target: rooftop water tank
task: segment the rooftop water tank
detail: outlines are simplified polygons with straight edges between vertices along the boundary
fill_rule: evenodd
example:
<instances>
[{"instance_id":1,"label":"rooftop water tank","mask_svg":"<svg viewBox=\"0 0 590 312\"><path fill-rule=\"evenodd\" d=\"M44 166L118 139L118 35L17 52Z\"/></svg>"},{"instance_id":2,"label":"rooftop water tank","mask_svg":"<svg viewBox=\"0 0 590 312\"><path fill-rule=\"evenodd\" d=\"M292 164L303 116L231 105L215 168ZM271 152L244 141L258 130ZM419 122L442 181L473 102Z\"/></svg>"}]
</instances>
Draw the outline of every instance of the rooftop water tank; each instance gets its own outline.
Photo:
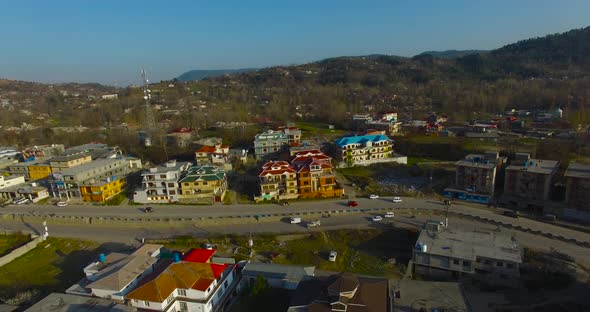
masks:
<instances>
[{"instance_id":1,"label":"rooftop water tank","mask_svg":"<svg viewBox=\"0 0 590 312\"><path fill-rule=\"evenodd\" d=\"M427 252L427 246L428 245L424 244L423 243L421 251L425 253Z\"/></svg>"},{"instance_id":2,"label":"rooftop water tank","mask_svg":"<svg viewBox=\"0 0 590 312\"><path fill-rule=\"evenodd\" d=\"M101 253L99 256L99 260L102 264L103 263L106 261L106 257L104 253Z\"/></svg>"},{"instance_id":3,"label":"rooftop water tank","mask_svg":"<svg viewBox=\"0 0 590 312\"><path fill-rule=\"evenodd\" d=\"M173 256L173 261L176 263L180 262L180 255L178 253L174 253Z\"/></svg>"}]
</instances>

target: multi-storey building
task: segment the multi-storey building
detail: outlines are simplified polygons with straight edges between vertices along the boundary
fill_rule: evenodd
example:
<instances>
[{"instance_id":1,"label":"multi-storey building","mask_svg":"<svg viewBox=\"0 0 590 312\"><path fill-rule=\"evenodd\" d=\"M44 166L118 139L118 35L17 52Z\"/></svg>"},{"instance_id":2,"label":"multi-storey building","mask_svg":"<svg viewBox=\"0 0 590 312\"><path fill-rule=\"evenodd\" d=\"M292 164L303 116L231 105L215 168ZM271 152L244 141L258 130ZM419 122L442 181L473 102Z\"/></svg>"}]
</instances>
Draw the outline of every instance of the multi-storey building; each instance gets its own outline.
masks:
<instances>
[{"instance_id":1,"label":"multi-storey building","mask_svg":"<svg viewBox=\"0 0 590 312\"><path fill-rule=\"evenodd\" d=\"M10 175L8 176L0 175L0 189L7 188L17 185L25 183L25 181L24 176L20 175Z\"/></svg>"},{"instance_id":2,"label":"multi-storey building","mask_svg":"<svg viewBox=\"0 0 590 312\"><path fill-rule=\"evenodd\" d=\"M88 153L79 153L75 154L71 154L62 156L57 156L50 159L49 162L51 169L53 173L59 172L65 169L71 168L85 164L91 163L92 159L91 155Z\"/></svg>"},{"instance_id":3,"label":"multi-storey building","mask_svg":"<svg viewBox=\"0 0 590 312\"><path fill-rule=\"evenodd\" d=\"M261 197L255 197L256 200L271 200L292 199L298 197L296 170L286 161L272 161L266 163L262 166L262 170L259 175L260 189Z\"/></svg>"},{"instance_id":4,"label":"multi-storey building","mask_svg":"<svg viewBox=\"0 0 590 312\"><path fill-rule=\"evenodd\" d=\"M504 188L505 201L512 205L522 208L529 208L541 213L545 205L545 201L549 200L551 185L560 162L552 160L531 159L529 153L517 153L515 158L506 169Z\"/></svg>"},{"instance_id":5,"label":"multi-storey building","mask_svg":"<svg viewBox=\"0 0 590 312\"><path fill-rule=\"evenodd\" d=\"M100 185L102 181L109 180L108 184L113 181L125 178L130 171L130 162L125 158L110 158L108 159L98 159L86 164L76 166L58 171L53 171L52 178L50 181L52 195L55 197L64 197L69 198L82 196L81 188L85 186L93 186Z\"/></svg>"},{"instance_id":6,"label":"multi-storey building","mask_svg":"<svg viewBox=\"0 0 590 312\"><path fill-rule=\"evenodd\" d=\"M472 154L468 155L463 159L455 162L456 170L455 186L444 189L444 195L447 197L482 203L490 203L494 197L496 178L499 172L503 167L506 161L506 157L500 157L498 152L487 152L484 154Z\"/></svg>"},{"instance_id":7,"label":"multi-storey building","mask_svg":"<svg viewBox=\"0 0 590 312\"><path fill-rule=\"evenodd\" d=\"M52 145L47 145L28 147L21 151L22 158L25 160L41 158L45 158L58 156L64 154L65 149L63 144L50 144Z\"/></svg>"},{"instance_id":8,"label":"multi-storey building","mask_svg":"<svg viewBox=\"0 0 590 312\"><path fill-rule=\"evenodd\" d=\"M198 164L190 167L186 173L181 178L179 182L181 196L179 200L191 202L197 201L218 202L223 201L227 188L227 179L225 171L221 168L208 165L199 166Z\"/></svg>"},{"instance_id":9,"label":"multi-storey building","mask_svg":"<svg viewBox=\"0 0 590 312\"><path fill-rule=\"evenodd\" d=\"M277 131L269 130L255 136L254 146L256 159L260 159L267 155L280 152L280 151L289 146L296 145L301 141L301 132L298 128L292 127L284 127Z\"/></svg>"},{"instance_id":10,"label":"multi-storey building","mask_svg":"<svg viewBox=\"0 0 590 312\"><path fill-rule=\"evenodd\" d=\"M149 169L141 174L142 178L142 187L134 192L133 201L139 203L164 203L175 202L179 200L180 192L180 188L178 182L184 172L188 169L191 164L190 162L179 162L172 160L166 163Z\"/></svg>"},{"instance_id":11,"label":"multi-storey building","mask_svg":"<svg viewBox=\"0 0 590 312\"><path fill-rule=\"evenodd\" d=\"M331 158L324 154L318 150L310 150L308 151L302 151L297 153L291 162L291 166L295 169L297 177L298 192L299 198L313 198L338 197L343 195L343 188L337 184L333 166L331 163Z\"/></svg>"},{"instance_id":12,"label":"multi-storey building","mask_svg":"<svg viewBox=\"0 0 590 312\"><path fill-rule=\"evenodd\" d=\"M195 152L195 158L198 165L207 165L209 164L226 168L225 165L229 164L229 153L230 153L228 145L222 145L220 142L212 146L207 145L200 148Z\"/></svg>"},{"instance_id":13,"label":"multi-storey building","mask_svg":"<svg viewBox=\"0 0 590 312\"><path fill-rule=\"evenodd\" d=\"M106 144L98 143L90 143L68 148L64 151L63 155L72 155L76 154L85 153L91 155L91 159L108 158L114 158L122 155L122 153L118 147L111 147Z\"/></svg>"},{"instance_id":14,"label":"multi-storey building","mask_svg":"<svg viewBox=\"0 0 590 312\"><path fill-rule=\"evenodd\" d=\"M590 220L590 164L574 162L569 164L569 166L565 173L566 183L566 194L565 199L567 207L564 211L564 216L567 218L573 218L585 220Z\"/></svg>"},{"instance_id":15,"label":"multi-storey building","mask_svg":"<svg viewBox=\"0 0 590 312\"><path fill-rule=\"evenodd\" d=\"M51 167L48 160L44 162L42 162L34 164L28 166L29 176L29 180L31 181L35 181L44 179L48 178L51 174Z\"/></svg>"},{"instance_id":16,"label":"multi-storey building","mask_svg":"<svg viewBox=\"0 0 590 312\"><path fill-rule=\"evenodd\" d=\"M97 181L93 181L83 184L80 188L81 196L83 201L90 202L104 202L112 198L116 195L124 191L126 184L126 180L124 176L118 176L116 177L108 177L104 179Z\"/></svg>"},{"instance_id":17,"label":"multi-storey building","mask_svg":"<svg viewBox=\"0 0 590 312\"><path fill-rule=\"evenodd\" d=\"M493 232L474 231L470 232L447 228L441 228L436 222L427 225L421 232L413 251L413 262L414 274L431 278L437 280L456 280L466 278L473 278L489 284L513 287L518 287L520 276L519 266L522 262L522 251L517 241L512 237Z\"/></svg>"},{"instance_id":18,"label":"multi-storey building","mask_svg":"<svg viewBox=\"0 0 590 312\"><path fill-rule=\"evenodd\" d=\"M385 135L377 134L379 135L368 135L349 137L344 137L337 140L336 144L339 149L343 165L348 166L354 166L358 165L362 166L385 162L390 162L407 163L407 157L400 157L395 155L393 149L393 141Z\"/></svg>"}]
</instances>

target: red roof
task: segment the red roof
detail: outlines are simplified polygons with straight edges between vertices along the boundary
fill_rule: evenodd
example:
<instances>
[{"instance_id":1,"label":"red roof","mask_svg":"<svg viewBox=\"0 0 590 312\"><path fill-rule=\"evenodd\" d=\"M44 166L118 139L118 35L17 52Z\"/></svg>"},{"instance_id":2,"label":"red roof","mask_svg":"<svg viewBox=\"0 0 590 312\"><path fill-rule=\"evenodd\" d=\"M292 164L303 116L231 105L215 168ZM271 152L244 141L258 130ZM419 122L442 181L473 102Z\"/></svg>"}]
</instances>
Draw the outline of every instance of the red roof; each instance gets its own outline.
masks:
<instances>
[{"instance_id":1,"label":"red roof","mask_svg":"<svg viewBox=\"0 0 590 312\"><path fill-rule=\"evenodd\" d=\"M210 250L206 249L194 248L189 251L184 257L183 261L191 262L206 263L210 260L211 257L215 254L216 250Z\"/></svg>"},{"instance_id":2,"label":"red roof","mask_svg":"<svg viewBox=\"0 0 590 312\"><path fill-rule=\"evenodd\" d=\"M215 280L203 278L200 278L192 287L192 289L194 289L205 292L213 282ZM216 271L212 270L214 273L215 275L215 272Z\"/></svg>"},{"instance_id":3,"label":"red roof","mask_svg":"<svg viewBox=\"0 0 590 312\"><path fill-rule=\"evenodd\" d=\"M221 276L224 271L228 266L228 264L211 264L211 268L215 277L218 278Z\"/></svg>"},{"instance_id":4,"label":"red roof","mask_svg":"<svg viewBox=\"0 0 590 312\"><path fill-rule=\"evenodd\" d=\"M200 148L195 152L202 153L211 153L215 152L215 147L213 146L204 146Z\"/></svg>"}]
</instances>

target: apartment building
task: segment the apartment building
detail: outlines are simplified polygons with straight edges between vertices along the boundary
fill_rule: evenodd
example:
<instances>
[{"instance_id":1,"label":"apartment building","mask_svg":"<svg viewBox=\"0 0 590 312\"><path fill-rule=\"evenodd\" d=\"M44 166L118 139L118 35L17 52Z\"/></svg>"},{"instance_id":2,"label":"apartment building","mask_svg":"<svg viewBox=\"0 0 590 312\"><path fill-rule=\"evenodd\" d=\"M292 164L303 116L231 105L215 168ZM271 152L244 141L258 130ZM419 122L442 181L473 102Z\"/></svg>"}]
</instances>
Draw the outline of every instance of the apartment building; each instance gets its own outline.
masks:
<instances>
[{"instance_id":1,"label":"apartment building","mask_svg":"<svg viewBox=\"0 0 590 312\"><path fill-rule=\"evenodd\" d=\"M50 145L42 145L38 146L28 147L21 151L22 158L25 160L41 158L45 158L59 156L65 153L65 148L63 144L52 144Z\"/></svg>"},{"instance_id":2,"label":"apartment building","mask_svg":"<svg viewBox=\"0 0 590 312\"><path fill-rule=\"evenodd\" d=\"M82 197L81 187L101 185L102 181L109 181L106 183L125 178L130 171L129 162L126 158L109 158L107 159L98 159L85 164L80 165L58 171L53 171L52 178L50 181L52 196L62 198Z\"/></svg>"},{"instance_id":3,"label":"apartment building","mask_svg":"<svg viewBox=\"0 0 590 312\"><path fill-rule=\"evenodd\" d=\"M181 193L180 200L188 202L204 201L209 202L222 202L227 189L227 177L225 171L221 168L208 165L198 166L200 165L192 165L187 171L179 180L180 192Z\"/></svg>"},{"instance_id":4,"label":"apartment building","mask_svg":"<svg viewBox=\"0 0 590 312\"><path fill-rule=\"evenodd\" d=\"M266 163L262 166L262 170L259 175L260 191L260 196L254 199L258 201L263 200L274 200L293 199L298 197L297 178L295 169L286 161L271 161Z\"/></svg>"},{"instance_id":5,"label":"apartment building","mask_svg":"<svg viewBox=\"0 0 590 312\"><path fill-rule=\"evenodd\" d=\"M386 135L376 134L378 135L367 135L348 137L344 137L337 140L336 144L339 150L343 166L364 166L377 163L390 162L407 163L407 157L400 156L395 154L393 148L393 141Z\"/></svg>"},{"instance_id":6,"label":"apartment building","mask_svg":"<svg viewBox=\"0 0 590 312\"><path fill-rule=\"evenodd\" d=\"M538 212L542 212L545 203L550 197L550 191L554 176L559 166L559 162L554 160L532 159L528 153L517 153L515 158L506 169L504 189L504 201L506 201L511 205L524 209L531 209Z\"/></svg>"},{"instance_id":7,"label":"apartment building","mask_svg":"<svg viewBox=\"0 0 590 312\"><path fill-rule=\"evenodd\" d=\"M24 176L20 175L10 175L6 176L4 175L0 175L0 189L8 188L14 186L25 183L25 179Z\"/></svg>"},{"instance_id":8,"label":"apartment building","mask_svg":"<svg viewBox=\"0 0 590 312\"><path fill-rule=\"evenodd\" d=\"M89 182L80 186L80 190L83 201L90 202L104 202L112 198L116 195L124 191L126 184L126 180L124 176L116 176L114 177L108 177L101 180Z\"/></svg>"},{"instance_id":9,"label":"apartment building","mask_svg":"<svg viewBox=\"0 0 590 312\"><path fill-rule=\"evenodd\" d=\"M65 169L71 168L92 162L92 156L88 153L75 153L77 154L72 154L60 156L52 157L49 161L50 166L53 173L59 172Z\"/></svg>"},{"instance_id":10,"label":"apartment building","mask_svg":"<svg viewBox=\"0 0 590 312\"><path fill-rule=\"evenodd\" d=\"M176 160L172 160L166 163L149 169L141 174L142 178L142 184L141 189L135 191L133 199L135 203L166 203L179 201L180 189L178 182L185 171L190 167L191 163L189 162L177 162Z\"/></svg>"},{"instance_id":11,"label":"apartment building","mask_svg":"<svg viewBox=\"0 0 590 312\"><path fill-rule=\"evenodd\" d=\"M586 221L590 221L590 164L575 162L569 163L569 165L565 173L566 183L566 191L565 200L567 207L564 211L564 217L584 220Z\"/></svg>"},{"instance_id":12,"label":"apartment building","mask_svg":"<svg viewBox=\"0 0 590 312\"><path fill-rule=\"evenodd\" d=\"M45 179L49 178L52 172L51 169L51 165L50 167L49 161L45 161L34 164L28 166L29 178L30 181L36 181Z\"/></svg>"},{"instance_id":13,"label":"apartment building","mask_svg":"<svg viewBox=\"0 0 590 312\"><path fill-rule=\"evenodd\" d=\"M422 230L414 247L412 256L414 272L415 275L437 280L457 280L467 278L476 279L488 284L512 287L518 287L520 282L520 273L519 268L522 263L522 250L515 238L494 232L474 231L464 231L448 228L442 228L436 223L430 223Z\"/></svg>"},{"instance_id":14,"label":"apartment building","mask_svg":"<svg viewBox=\"0 0 590 312\"><path fill-rule=\"evenodd\" d=\"M495 195L496 178L506 162L506 157L500 157L498 152L487 152L484 154L473 154L467 155L464 159L460 160L455 163L456 171L455 182L454 186L444 189L444 196L457 199L481 203L491 203Z\"/></svg>"},{"instance_id":15,"label":"apartment building","mask_svg":"<svg viewBox=\"0 0 590 312\"><path fill-rule=\"evenodd\" d=\"M298 128L292 127L284 127L277 130L270 130L256 135L254 140L255 158L260 159L267 155L280 152L286 147L294 145L298 145L301 140L301 132Z\"/></svg>"},{"instance_id":16,"label":"apartment building","mask_svg":"<svg viewBox=\"0 0 590 312\"><path fill-rule=\"evenodd\" d=\"M68 148L64 151L63 155L72 155L76 154L85 153L91 155L91 159L108 158L114 158L118 157L122 155L122 153L118 147L112 147L102 143L90 143Z\"/></svg>"},{"instance_id":17,"label":"apartment building","mask_svg":"<svg viewBox=\"0 0 590 312\"><path fill-rule=\"evenodd\" d=\"M306 151L301 151L296 154L290 164L295 170L297 177L298 192L299 198L317 198L338 197L342 196L344 191L342 187L337 184L334 168L331 162L331 158L318 150L310 150Z\"/></svg>"}]
</instances>

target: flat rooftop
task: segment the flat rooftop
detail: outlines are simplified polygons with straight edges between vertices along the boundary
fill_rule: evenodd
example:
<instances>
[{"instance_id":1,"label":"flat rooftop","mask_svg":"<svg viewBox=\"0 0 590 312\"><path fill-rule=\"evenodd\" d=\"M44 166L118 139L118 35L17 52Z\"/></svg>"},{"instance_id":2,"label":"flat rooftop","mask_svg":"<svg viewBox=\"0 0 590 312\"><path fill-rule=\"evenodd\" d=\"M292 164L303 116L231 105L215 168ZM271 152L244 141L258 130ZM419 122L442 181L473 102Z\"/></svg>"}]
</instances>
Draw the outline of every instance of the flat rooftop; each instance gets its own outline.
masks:
<instances>
[{"instance_id":1,"label":"flat rooftop","mask_svg":"<svg viewBox=\"0 0 590 312\"><path fill-rule=\"evenodd\" d=\"M186 166L191 163L189 162L175 162L175 164L170 166L170 162L162 164L161 164L155 167L149 169L143 172L142 175L146 175L160 173L164 173L172 171L176 171L180 169L182 167Z\"/></svg>"},{"instance_id":2,"label":"flat rooftop","mask_svg":"<svg viewBox=\"0 0 590 312\"><path fill-rule=\"evenodd\" d=\"M75 175L86 171L90 171L110 164L114 164L122 162L126 162L126 159L120 158L121 159L113 158L111 159L97 159L92 161L92 162L73 167L65 169L61 171L62 175L67 176Z\"/></svg>"},{"instance_id":3,"label":"flat rooftop","mask_svg":"<svg viewBox=\"0 0 590 312\"><path fill-rule=\"evenodd\" d=\"M507 167L506 170L516 170L520 171L520 170L529 172L533 173L544 174L550 174L554 173L558 166L560 162L553 160L533 159L529 159L523 163L516 163L513 161L510 166Z\"/></svg>"},{"instance_id":4,"label":"flat rooftop","mask_svg":"<svg viewBox=\"0 0 590 312\"><path fill-rule=\"evenodd\" d=\"M486 155L480 154L468 154L464 159L460 160L455 163L456 166L470 167L491 169L495 167L500 163L505 161L506 157L500 157L493 159L486 158Z\"/></svg>"},{"instance_id":5,"label":"flat rooftop","mask_svg":"<svg viewBox=\"0 0 590 312\"><path fill-rule=\"evenodd\" d=\"M56 312L115 312L132 311L130 306L119 304L111 300L101 298L86 296L82 296L70 294L52 293L25 311L26 312L45 312L49 311Z\"/></svg>"},{"instance_id":6,"label":"flat rooftop","mask_svg":"<svg viewBox=\"0 0 590 312\"><path fill-rule=\"evenodd\" d=\"M580 178L590 178L590 164L574 162L571 162L568 167L564 175L565 177Z\"/></svg>"},{"instance_id":7,"label":"flat rooftop","mask_svg":"<svg viewBox=\"0 0 590 312\"><path fill-rule=\"evenodd\" d=\"M473 231L462 231L454 229L444 228L440 231L434 231L422 230L417 242L427 245L427 254L431 254L460 259L465 259L475 261L477 256L518 263L522 263L521 253L521 249L517 241L506 235L499 235L495 232Z\"/></svg>"},{"instance_id":8,"label":"flat rooftop","mask_svg":"<svg viewBox=\"0 0 590 312\"><path fill-rule=\"evenodd\" d=\"M52 157L50 160L52 162L65 162L90 156L90 154L88 153L76 153L78 154L74 154L59 156Z\"/></svg>"}]
</instances>

